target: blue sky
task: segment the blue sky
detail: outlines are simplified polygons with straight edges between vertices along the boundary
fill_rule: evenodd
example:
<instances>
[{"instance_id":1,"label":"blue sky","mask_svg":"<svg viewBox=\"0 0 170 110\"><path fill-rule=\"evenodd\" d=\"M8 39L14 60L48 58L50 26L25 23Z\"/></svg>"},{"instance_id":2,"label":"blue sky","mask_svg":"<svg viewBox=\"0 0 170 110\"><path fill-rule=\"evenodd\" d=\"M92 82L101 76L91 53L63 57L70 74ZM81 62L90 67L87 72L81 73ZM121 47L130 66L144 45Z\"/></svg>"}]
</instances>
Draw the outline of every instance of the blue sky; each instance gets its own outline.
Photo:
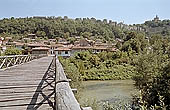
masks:
<instances>
[{"instance_id":1,"label":"blue sky","mask_svg":"<svg viewBox=\"0 0 170 110\"><path fill-rule=\"evenodd\" d=\"M97 19L108 19L119 22L124 21L124 23L130 24L137 23L143 23L144 21L153 19L155 15L157 15L162 19L170 19L170 0L0 0L0 18L15 17L46 16L68 16L69 18L90 17L88 18L94 17Z\"/></svg>"}]
</instances>

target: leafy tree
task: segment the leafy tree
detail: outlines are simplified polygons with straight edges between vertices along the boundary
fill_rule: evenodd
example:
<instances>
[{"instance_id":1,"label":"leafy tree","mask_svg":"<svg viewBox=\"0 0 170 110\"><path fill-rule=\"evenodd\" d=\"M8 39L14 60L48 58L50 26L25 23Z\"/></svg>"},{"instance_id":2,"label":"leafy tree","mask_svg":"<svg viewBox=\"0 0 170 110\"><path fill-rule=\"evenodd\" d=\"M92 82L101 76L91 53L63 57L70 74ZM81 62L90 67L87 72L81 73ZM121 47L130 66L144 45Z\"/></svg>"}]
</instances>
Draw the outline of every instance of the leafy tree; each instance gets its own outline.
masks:
<instances>
[{"instance_id":1,"label":"leafy tree","mask_svg":"<svg viewBox=\"0 0 170 110\"><path fill-rule=\"evenodd\" d=\"M102 22L101 20L97 20L93 18L91 19L87 18L81 19L82 18L73 19L69 19L69 18L65 16L64 18L60 17L42 17L18 18L6 19L0 20L0 34L7 33L11 34L12 35L26 36L26 35L31 33L35 34L39 37L45 37L52 38L63 37L67 39L67 40L71 37L78 36L82 36L86 38L97 36L104 41L109 41L113 42L115 37L118 38L124 38L125 34L125 30L120 29L120 27L109 24L106 19Z\"/></svg>"},{"instance_id":2,"label":"leafy tree","mask_svg":"<svg viewBox=\"0 0 170 110\"><path fill-rule=\"evenodd\" d=\"M36 34L38 37L45 37L46 35L47 34L43 31L37 31Z\"/></svg>"},{"instance_id":3,"label":"leafy tree","mask_svg":"<svg viewBox=\"0 0 170 110\"><path fill-rule=\"evenodd\" d=\"M5 55L18 55L22 54L21 50L17 49L18 48L10 47L12 48L7 48L5 51Z\"/></svg>"}]
</instances>

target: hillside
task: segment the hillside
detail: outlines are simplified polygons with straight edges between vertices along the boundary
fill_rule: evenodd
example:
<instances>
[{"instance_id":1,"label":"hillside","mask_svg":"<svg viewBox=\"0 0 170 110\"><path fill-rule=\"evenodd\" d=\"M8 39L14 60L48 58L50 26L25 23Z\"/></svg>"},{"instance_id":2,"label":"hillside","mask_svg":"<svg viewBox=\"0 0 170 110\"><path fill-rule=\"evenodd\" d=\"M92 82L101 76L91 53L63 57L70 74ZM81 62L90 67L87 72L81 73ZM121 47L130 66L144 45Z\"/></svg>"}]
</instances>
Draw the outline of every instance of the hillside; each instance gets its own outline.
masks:
<instances>
[{"instance_id":1,"label":"hillside","mask_svg":"<svg viewBox=\"0 0 170 110\"><path fill-rule=\"evenodd\" d=\"M126 33L131 30L141 30L139 27L127 25L120 22L121 23L114 22L110 20L109 21L106 19L102 20L98 20L94 18L82 18L70 19L66 16L64 17L40 17L20 18L13 18L13 17L8 19L4 18L5 19L0 20L0 33L1 35L5 33L6 33L10 35L14 35L16 39L21 39L19 36L25 36L28 34L35 34L40 38L46 38L44 39L50 38L54 38L61 37L74 42L74 38L78 36L81 37L93 39L102 39L104 43L105 42L107 41L114 42L114 39L117 38L123 39ZM16 38L16 35L19 35L18 38Z\"/></svg>"},{"instance_id":2,"label":"hillside","mask_svg":"<svg viewBox=\"0 0 170 110\"><path fill-rule=\"evenodd\" d=\"M160 34L164 36L169 36L170 34L170 20L166 19L168 20L160 20L158 16L156 16L153 20L147 21L145 21L145 23L140 25L144 28L145 28L146 31L149 35L154 34Z\"/></svg>"}]
</instances>

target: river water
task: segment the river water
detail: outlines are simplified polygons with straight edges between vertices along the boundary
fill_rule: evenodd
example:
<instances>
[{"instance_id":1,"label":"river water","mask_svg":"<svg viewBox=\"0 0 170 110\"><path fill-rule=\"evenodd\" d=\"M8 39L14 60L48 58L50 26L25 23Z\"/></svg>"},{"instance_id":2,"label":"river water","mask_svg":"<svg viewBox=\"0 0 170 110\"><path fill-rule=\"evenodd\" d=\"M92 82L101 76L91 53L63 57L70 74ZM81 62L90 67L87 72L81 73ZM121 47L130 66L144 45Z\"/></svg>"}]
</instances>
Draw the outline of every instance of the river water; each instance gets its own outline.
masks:
<instances>
[{"instance_id":1,"label":"river water","mask_svg":"<svg viewBox=\"0 0 170 110\"><path fill-rule=\"evenodd\" d=\"M127 102L131 100L132 98L132 94L136 93L137 91L134 86L134 82L131 80L112 80L110 81L85 81L83 82L84 88L82 92L80 103L83 104L88 102L85 101L90 100L94 100L94 99L99 103L106 102L106 101L110 103L110 104L114 104L114 103L119 101L122 102L122 101Z\"/></svg>"}]
</instances>

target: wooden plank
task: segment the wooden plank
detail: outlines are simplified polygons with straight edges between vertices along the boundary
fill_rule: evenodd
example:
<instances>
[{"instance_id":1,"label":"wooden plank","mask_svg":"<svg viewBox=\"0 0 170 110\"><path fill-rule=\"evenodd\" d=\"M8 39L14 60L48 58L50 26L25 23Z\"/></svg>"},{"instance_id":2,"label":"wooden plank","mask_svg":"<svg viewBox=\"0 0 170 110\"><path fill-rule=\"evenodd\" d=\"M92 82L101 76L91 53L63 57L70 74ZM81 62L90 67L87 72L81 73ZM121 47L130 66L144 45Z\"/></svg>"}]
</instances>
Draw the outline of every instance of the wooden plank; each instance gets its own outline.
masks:
<instances>
[{"instance_id":1,"label":"wooden plank","mask_svg":"<svg viewBox=\"0 0 170 110\"><path fill-rule=\"evenodd\" d=\"M0 108L3 107L15 106L28 105L30 104L35 105L39 103L48 103L47 99L48 101L49 99L49 104L50 102L54 103L54 98L52 97L47 97L49 96L43 97L41 94L38 98L34 97L36 98L29 98L31 97L25 98L17 98L2 100L0 102ZM32 103L30 103L30 100L36 100Z\"/></svg>"},{"instance_id":2,"label":"wooden plank","mask_svg":"<svg viewBox=\"0 0 170 110\"><path fill-rule=\"evenodd\" d=\"M29 91L25 92L20 92L8 94L3 93L5 94L0 94L1 99L3 96L3 98L8 97L12 97L17 96L15 97L30 95L28 96L32 96L36 94L43 93L40 91ZM52 92L52 90L47 90L42 92L45 94L48 94Z\"/></svg>"},{"instance_id":3,"label":"wooden plank","mask_svg":"<svg viewBox=\"0 0 170 110\"><path fill-rule=\"evenodd\" d=\"M44 110L51 109L53 108L49 106L48 100L51 100L49 101L54 102L54 88L51 87L46 81L50 82L54 80L54 79L49 80L45 79L47 78L47 74L46 72L52 60L52 57L43 57L45 58L38 59L28 63L23 64L23 65L12 67L3 71L0 71L0 110L14 110L14 109L18 110L22 110L26 109L29 110L27 107L31 105L32 108L34 104L37 104L39 109ZM38 104L38 103L42 102L42 104ZM54 84L50 84L53 85L54 87ZM31 110L34 108L29 109Z\"/></svg>"},{"instance_id":4,"label":"wooden plank","mask_svg":"<svg viewBox=\"0 0 170 110\"><path fill-rule=\"evenodd\" d=\"M12 107L14 106L10 107L1 107L1 110L32 110L36 110L36 108L40 110L53 110L52 107L50 107L48 103L44 103L43 105L39 106L35 106L35 109L29 108L31 109L27 108L28 106L29 105L22 106L18 106ZM16 109L14 109L14 108L15 108Z\"/></svg>"},{"instance_id":5,"label":"wooden plank","mask_svg":"<svg viewBox=\"0 0 170 110\"><path fill-rule=\"evenodd\" d=\"M5 106L7 105L1 106L0 107L2 109L6 109L4 110L11 108L12 109L13 107L13 110L18 110L18 108L24 108L22 107L26 108L22 110L26 110L28 109L32 110L36 110L32 108L37 108L41 110L40 108L43 108L41 106L45 107L46 108L51 108L53 107L48 105L50 104L46 102L45 103L41 103L29 104L25 103L19 104L13 104L9 105Z\"/></svg>"},{"instance_id":6,"label":"wooden plank","mask_svg":"<svg viewBox=\"0 0 170 110\"><path fill-rule=\"evenodd\" d=\"M34 82L32 81L26 83L22 83L21 85L21 82L17 82L13 83L10 82L6 83L2 83L0 84L0 88L7 87L14 87L17 86L15 87L21 86L21 87L25 86L23 87L28 86L37 86L38 88L37 83L41 82L39 80ZM47 80L43 80L45 81L43 85L49 84L46 82ZM48 81L49 83L53 81L54 80L49 80Z\"/></svg>"},{"instance_id":7,"label":"wooden plank","mask_svg":"<svg viewBox=\"0 0 170 110\"><path fill-rule=\"evenodd\" d=\"M11 96L0 98L0 102L4 102L7 101L5 102L15 100L28 98L33 99L37 99L33 97L32 98L32 94L30 95L26 95L25 94L21 95ZM50 98L54 99L54 96L50 97ZM42 92L45 94L47 93Z\"/></svg>"}]
</instances>

